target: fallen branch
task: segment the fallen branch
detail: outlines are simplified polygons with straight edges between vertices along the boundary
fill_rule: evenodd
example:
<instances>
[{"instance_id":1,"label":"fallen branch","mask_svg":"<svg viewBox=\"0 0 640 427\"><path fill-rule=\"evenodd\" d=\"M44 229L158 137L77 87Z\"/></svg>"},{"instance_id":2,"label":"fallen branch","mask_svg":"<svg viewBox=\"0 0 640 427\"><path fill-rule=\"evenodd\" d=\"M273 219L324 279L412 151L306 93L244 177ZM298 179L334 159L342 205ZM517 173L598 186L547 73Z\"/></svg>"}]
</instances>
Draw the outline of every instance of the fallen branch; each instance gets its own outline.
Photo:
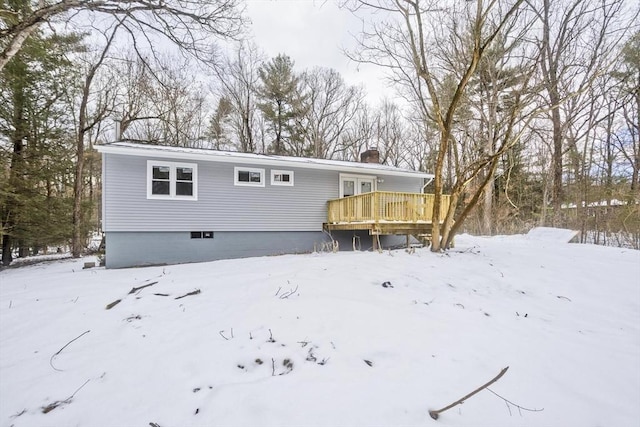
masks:
<instances>
[{"instance_id":1,"label":"fallen branch","mask_svg":"<svg viewBox=\"0 0 640 427\"><path fill-rule=\"evenodd\" d=\"M233 328L231 328L231 336L232 337L228 338L222 333L226 331L224 330L219 331L219 333L225 340L229 340L234 338L233 332Z\"/></svg>"},{"instance_id":2,"label":"fallen branch","mask_svg":"<svg viewBox=\"0 0 640 427\"><path fill-rule=\"evenodd\" d=\"M194 295L201 293L202 292L198 289L194 291L193 291L181 296L179 296L175 298L176 300L179 299L189 296Z\"/></svg>"},{"instance_id":3,"label":"fallen branch","mask_svg":"<svg viewBox=\"0 0 640 427\"><path fill-rule=\"evenodd\" d=\"M26 413L27 411L27 409L23 409L23 410L15 414L10 416L9 418L16 418Z\"/></svg>"},{"instance_id":4,"label":"fallen branch","mask_svg":"<svg viewBox=\"0 0 640 427\"><path fill-rule=\"evenodd\" d=\"M127 294L132 294L147 287L153 286L154 285L158 283L157 281L138 287L133 287L129 293Z\"/></svg>"},{"instance_id":5,"label":"fallen branch","mask_svg":"<svg viewBox=\"0 0 640 427\"><path fill-rule=\"evenodd\" d=\"M89 378L82 386L81 386L70 396L68 398L61 401L56 401L44 407L42 407L42 411L45 415L46 414L59 406L71 403L72 400L76 393L86 385L90 380Z\"/></svg>"},{"instance_id":6,"label":"fallen branch","mask_svg":"<svg viewBox=\"0 0 640 427\"><path fill-rule=\"evenodd\" d=\"M290 289L289 291L285 292L278 297L281 299L286 299L297 292L298 288L298 285L296 285L295 289Z\"/></svg>"},{"instance_id":7,"label":"fallen branch","mask_svg":"<svg viewBox=\"0 0 640 427\"><path fill-rule=\"evenodd\" d=\"M122 299L119 299L111 303L106 306L106 310L109 310L122 301L120 300Z\"/></svg>"},{"instance_id":8,"label":"fallen branch","mask_svg":"<svg viewBox=\"0 0 640 427\"><path fill-rule=\"evenodd\" d=\"M440 413L444 412L462 403L474 395L486 388L500 379L507 371L509 368L508 366L501 370L499 374L491 380L485 384L451 404L441 409L437 410L430 410L429 413L432 419L437 420Z\"/></svg>"},{"instance_id":9,"label":"fallen branch","mask_svg":"<svg viewBox=\"0 0 640 427\"><path fill-rule=\"evenodd\" d=\"M90 330L87 330L75 338L70 341L54 354L51 356L50 361L50 365L54 370L59 371L63 371L59 369L58 369L54 366L53 365L53 359L59 354L69 345L84 335L90 332Z\"/></svg>"}]
</instances>

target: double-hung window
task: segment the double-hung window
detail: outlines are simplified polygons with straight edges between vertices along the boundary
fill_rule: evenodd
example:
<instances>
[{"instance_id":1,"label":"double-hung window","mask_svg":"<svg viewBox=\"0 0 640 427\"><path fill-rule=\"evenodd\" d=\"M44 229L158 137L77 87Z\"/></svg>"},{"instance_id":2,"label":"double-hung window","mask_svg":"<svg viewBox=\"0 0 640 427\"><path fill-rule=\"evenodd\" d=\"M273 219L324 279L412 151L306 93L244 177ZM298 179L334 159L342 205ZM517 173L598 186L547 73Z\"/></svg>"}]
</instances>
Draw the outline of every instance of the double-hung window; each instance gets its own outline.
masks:
<instances>
[{"instance_id":1,"label":"double-hung window","mask_svg":"<svg viewBox=\"0 0 640 427\"><path fill-rule=\"evenodd\" d=\"M197 200L197 165L190 163L182 163L148 160L147 163L147 199L168 199Z\"/></svg>"}]
</instances>

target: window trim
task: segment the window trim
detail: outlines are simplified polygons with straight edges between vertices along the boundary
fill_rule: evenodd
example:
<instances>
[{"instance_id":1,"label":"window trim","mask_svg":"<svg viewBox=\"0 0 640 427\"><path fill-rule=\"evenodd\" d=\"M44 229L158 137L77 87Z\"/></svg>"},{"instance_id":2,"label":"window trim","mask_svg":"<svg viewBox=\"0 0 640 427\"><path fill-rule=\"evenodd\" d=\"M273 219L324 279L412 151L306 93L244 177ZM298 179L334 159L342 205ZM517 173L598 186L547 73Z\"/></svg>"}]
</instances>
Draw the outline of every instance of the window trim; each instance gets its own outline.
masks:
<instances>
[{"instance_id":1,"label":"window trim","mask_svg":"<svg viewBox=\"0 0 640 427\"><path fill-rule=\"evenodd\" d=\"M343 182L346 180L351 180L355 181L355 189L356 193L354 195L364 194L359 192L358 184L360 180L372 181L372 192L377 191L377 176L371 175L367 175L347 174L341 173L339 176L339 198L344 198L344 189Z\"/></svg>"},{"instance_id":2,"label":"window trim","mask_svg":"<svg viewBox=\"0 0 640 427\"><path fill-rule=\"evenodd\" d=\"M160 160L147 160L147 199L162 200L173 200L198 201L198 169L196 163L171 162ZM165 195L161 194L153 194L153 168L158 166L163 167L169 167L169 181L170 189L169 194ZM192 168L192 195L176 195L177 172L177 168Z\"/></svg>"},{"instance_id":3,"label":"window trim","mask_svg":"<svg viewBox=\"0 0 640 427\"><path fill-rule=\"evenodd\" d=\"M237 186L261 187L265 187L265 169L261 168L241 167L234 167L234 185ZM260 174L260 183L251 182L239 181L239 172L256 172Z\"/></svg>"},{"instance_id":4,"label":"window trim","mask_svg":"<svg viewBox=\"0 0 640 427\"><path fill-rule=\"evenodd\" d=\"M289 170L282 170L272 169L271 172L271 185L276 186L294 186L294 172ZM283 175L289 175L290 179L289 181L276 181L274 176L278 174Z\"/></svg>"}]
</instances>

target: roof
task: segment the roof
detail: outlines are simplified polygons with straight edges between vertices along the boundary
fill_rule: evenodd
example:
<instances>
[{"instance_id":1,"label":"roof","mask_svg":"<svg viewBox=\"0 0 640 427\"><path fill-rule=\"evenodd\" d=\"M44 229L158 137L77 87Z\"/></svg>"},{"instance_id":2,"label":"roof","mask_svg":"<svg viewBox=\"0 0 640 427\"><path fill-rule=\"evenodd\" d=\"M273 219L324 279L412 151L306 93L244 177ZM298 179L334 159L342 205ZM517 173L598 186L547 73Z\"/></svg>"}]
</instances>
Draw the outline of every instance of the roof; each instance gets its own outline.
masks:
<instances>
[{"instance_id":1,"label":"roof","mask_svg":"<svg viewBox=\"0 0 640 427\"><path fill-rule=\"evenodd\" d=\"M279 167L297 167L311 169L334 170L342 172L361 173L375 173L389 175L431 179L435 175L427 173L385 165L373 163L364 163L344 161L260 154L204 149L154 145L123 141L94 146L101 153L136 156L192 160L259 165L265 165Z\"/></svg>"}]
</instances>

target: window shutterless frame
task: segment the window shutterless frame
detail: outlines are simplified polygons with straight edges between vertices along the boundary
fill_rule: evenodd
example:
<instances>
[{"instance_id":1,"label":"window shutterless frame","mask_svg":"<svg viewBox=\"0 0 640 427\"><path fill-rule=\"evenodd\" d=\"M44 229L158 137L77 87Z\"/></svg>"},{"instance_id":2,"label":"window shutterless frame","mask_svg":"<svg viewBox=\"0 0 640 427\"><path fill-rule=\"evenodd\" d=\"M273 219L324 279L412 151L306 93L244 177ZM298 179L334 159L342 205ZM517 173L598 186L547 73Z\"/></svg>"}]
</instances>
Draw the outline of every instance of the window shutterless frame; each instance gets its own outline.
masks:
<instances>
[{"instance_id":1,"label":"window shutterless frame","mask_svg":"<svg viewBox=\"0 0 640 427\"><path fill-rule=\"evenodd\" d=\"M197 164L193 163L172 162L153 160L147 160L147 199L182 200L196 201L198 196L198 175Z\"/></svg>"},{"instance_id":2,"label":"window shutterless frame","mask_svg":"<svg viewBox=\"0 0 640 427\"><path fill-rule=\"evenodd\" d=\"M294 171L276 170L271 170L271 185L278 186L294 186Z\"/></svg>"},{"instance_id":3,"label":"window shutterless frame","mask_svg":"<svg viewBox=\"0 0 640 427\"><path fill-rule=\"evenodd\" d=\"M240 167L234 167L234 185L239 186L244 186L265 187L265 169L256 168Z\"/></svg>"}]
</instances>

